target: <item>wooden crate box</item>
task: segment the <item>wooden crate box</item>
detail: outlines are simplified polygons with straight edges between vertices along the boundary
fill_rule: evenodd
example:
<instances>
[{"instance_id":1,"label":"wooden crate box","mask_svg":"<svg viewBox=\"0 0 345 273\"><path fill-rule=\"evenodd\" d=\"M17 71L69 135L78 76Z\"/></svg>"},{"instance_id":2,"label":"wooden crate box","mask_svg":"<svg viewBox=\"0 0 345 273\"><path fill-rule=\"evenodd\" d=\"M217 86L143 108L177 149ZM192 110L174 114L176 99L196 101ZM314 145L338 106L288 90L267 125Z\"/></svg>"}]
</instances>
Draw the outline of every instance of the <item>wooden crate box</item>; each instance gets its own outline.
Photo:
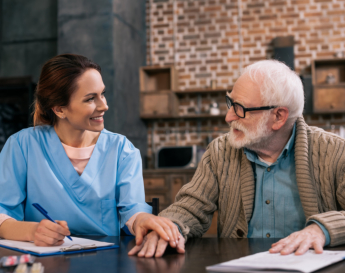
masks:
<instances>
[{"instance_id":1,"label":"wooden crate box","mask_svg":"<svg viewBox=\"0 0 345 273\"><path fill-rule=\"evenodd\" d=\"M145 92L151 92L165 90L178 90L178 79L177 72L174 66L154 67L150 66L140 67L140 91Z\"/></svg>"},{"instance_id":2,"label":"wooden crate box","mask_svg":"<svg viewBox=\"0 0 345 273\"><path fill-rule=\"evenodd\" d=\"M312 68L313 94L313 109L315 113L330 113L345 112L345 58L335 58L333 59L326 59L314 60L312 63Z\"/></svg>"},{"instance_id":3,"label":"wooden crate box","mask_svg":"<svg viewBox=\"0 0 345 273\"><path fill-rule=\"evenodd\" d=\"M140 94L140 99L141 105L140 114L142 118L154 116L164 117L177 117L179 109L179 104L177 96L173 92L167 91L161 91L159 92L146 92Z\"/></svg>"},{"instance_id":4,"label":"wooden crate box","mask_svg":"<svg viewBox=\"0 0 345 273\"><path fill-rule=\"evenodd\" d=\"M313 107L315 113L328 113L345 112L345 85L340 85L326 86L314 86L314 102Z\"/></svg>"}]
</instances>

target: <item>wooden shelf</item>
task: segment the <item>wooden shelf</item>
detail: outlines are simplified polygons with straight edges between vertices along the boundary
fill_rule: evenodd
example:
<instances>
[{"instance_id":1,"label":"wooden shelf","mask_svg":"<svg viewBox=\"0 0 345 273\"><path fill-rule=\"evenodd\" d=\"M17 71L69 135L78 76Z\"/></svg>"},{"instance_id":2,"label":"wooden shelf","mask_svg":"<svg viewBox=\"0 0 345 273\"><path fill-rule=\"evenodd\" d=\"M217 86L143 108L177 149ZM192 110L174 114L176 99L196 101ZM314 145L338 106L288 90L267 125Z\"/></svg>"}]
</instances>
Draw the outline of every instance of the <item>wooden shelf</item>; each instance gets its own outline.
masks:
<instances>
[{"instance_id":1,"label":"wooden shelf","mask_svg":"<svg viewBox=\"0 0 345 273\"><path fill-rule=\"evenodd\" d=\"M232 89L233 88L225 89L208 89L204 88L206 89L196 89L178 90L168 90L166 89L157 91L154 92L170 92L174 93L177 95L197 94L205 94L220 93L224 93L224 94L228 91ZM153 92L155 91L141 91L140 93L144 94L151 93L155 93Z\"/></svg>"},{"instance_id":2,"label":"wooden shelf","mask_svg":"<svg viewBox=\"0 0 345 273\"><path fill-rule=\"evenodd\" d=\"M146 120L150 120L167 119L200 119L211 118L215 119L219 118L223 118L225 119L226 114L215 115L205 114L196 114L192 115L177 116L161 115L147 115L141 116L141 119Z\"/></svg>"},{"instance_id":3,"label":"wooden shelf","mask_svg":"<svg viewBox=\"0 0 345 273\"><path fill-rule=\"evenodd\" d=\"M180 90L176 90L172 91L177 95L192 94L197 94L210 93L208 94L215 93L224 93L224 95L227 91L232 90L232 86L231 88L225 89L218 88L216 89L207 88L193 89Z\"/></svg>"}]
</instances>

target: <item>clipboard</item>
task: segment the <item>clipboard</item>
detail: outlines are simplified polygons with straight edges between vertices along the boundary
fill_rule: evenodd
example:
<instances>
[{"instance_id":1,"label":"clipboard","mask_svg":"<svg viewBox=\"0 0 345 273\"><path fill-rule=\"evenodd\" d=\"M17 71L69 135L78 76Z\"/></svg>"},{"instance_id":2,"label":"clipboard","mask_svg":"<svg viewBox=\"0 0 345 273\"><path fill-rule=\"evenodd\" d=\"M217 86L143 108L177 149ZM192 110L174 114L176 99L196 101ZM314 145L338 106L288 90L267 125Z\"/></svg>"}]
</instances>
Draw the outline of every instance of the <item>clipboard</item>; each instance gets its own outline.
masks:
<instances>
[{"instance_id":1,"label":"clipboard","mask_svg":"<svg viewBox=\"0 0 345 273\"><path fill-rule=\"evenodd\" d=\"M73 241L64 242L64 244L60 246L47 247L43 247L35 246L33 242L25 242L9 240L0 240L0 247L6 248L20 252L29 254L40 257L46 256L61 255L89 252L111 249L119 248L119 246L112 243L98 241L76 237L72 237Z\"/></svg>"}]
</instances>

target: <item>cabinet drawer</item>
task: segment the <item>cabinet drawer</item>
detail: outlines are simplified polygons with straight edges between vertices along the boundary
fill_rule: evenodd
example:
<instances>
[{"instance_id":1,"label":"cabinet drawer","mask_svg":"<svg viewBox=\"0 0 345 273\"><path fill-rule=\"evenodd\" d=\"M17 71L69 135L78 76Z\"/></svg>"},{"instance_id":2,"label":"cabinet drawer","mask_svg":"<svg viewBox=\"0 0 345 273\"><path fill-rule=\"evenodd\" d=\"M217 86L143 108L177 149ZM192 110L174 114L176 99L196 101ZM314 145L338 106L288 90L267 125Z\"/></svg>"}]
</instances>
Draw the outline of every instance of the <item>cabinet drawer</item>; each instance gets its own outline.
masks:
<instances>
[{"instance_id":1,"label":"cabinet drawer","mask_svg":"<svg viewBox=\"0 0 345 273\"><path fill-rule=\"evenodd\" d=\"M325 113L344 112L345 108L345 86L340 86L342 85L337 86L333 85L334 86L314 86L314 112L317 113Z\"/></svg>"},{"instance_id":2,"label":"cabinet drawer","mask_svg":"<svg viewBox=\"0 0 345 273\"><path fill-rule=\"evenodd\" d=\"M165 186L165 178L163 177L152 178L154 177L150 178L144 178L144 187L147 188L164 188Z\"/></svg>"}]
</instances>

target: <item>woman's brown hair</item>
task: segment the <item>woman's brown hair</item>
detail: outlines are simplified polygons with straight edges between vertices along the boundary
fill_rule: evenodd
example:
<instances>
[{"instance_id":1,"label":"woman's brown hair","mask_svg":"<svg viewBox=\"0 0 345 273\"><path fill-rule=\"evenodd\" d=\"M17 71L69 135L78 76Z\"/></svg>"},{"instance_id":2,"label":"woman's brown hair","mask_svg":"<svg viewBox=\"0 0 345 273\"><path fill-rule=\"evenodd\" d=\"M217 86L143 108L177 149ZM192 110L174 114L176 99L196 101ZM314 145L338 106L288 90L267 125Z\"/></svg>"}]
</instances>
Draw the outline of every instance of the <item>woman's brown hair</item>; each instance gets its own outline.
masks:
<instances>
[{"instance_id":1,"label":"woman's brown hair","mask_svg":"<svg viewBox=\"0 0 345 273\"><path fill-rule=\"evenodd\" d=\"M95 69L101 74L101 69L99 65L93 62L84 56L73 54L63 54L54 57L45 63L42 69L35 93L35 105L33 121L34 119L34 126L39 125L50 125L54 126L58 120L52 109L55 106L68 106L70 98L72 94L77 88L77 80L87 69Z\"/></svg>"}]
</instances>

